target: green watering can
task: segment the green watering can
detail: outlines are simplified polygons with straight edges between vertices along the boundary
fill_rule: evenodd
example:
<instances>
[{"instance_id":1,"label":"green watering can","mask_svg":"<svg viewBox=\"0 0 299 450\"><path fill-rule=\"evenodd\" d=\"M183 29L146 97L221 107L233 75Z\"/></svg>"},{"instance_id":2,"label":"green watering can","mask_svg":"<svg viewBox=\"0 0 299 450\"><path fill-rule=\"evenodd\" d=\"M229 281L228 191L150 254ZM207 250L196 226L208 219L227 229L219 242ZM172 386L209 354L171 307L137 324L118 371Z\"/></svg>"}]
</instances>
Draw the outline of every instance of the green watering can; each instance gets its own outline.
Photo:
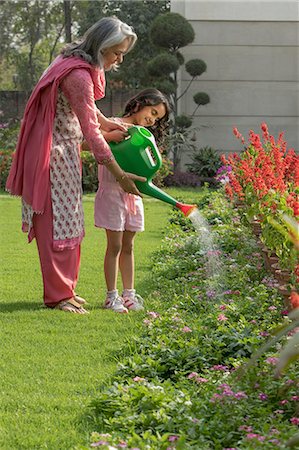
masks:
<instances>
[{"instance_id":1,"label":"green watering can","mask_svg":"<svg viewBox=\"0 0 299 450\"><path fill-rule=\"evenodd\" d=\"M134 181L137 187L141 193L163 201L172 205L179 209L187 216L196 208L196 205L188 205L179 202L152 183L152 179L155 175L162 165L162 158L157 146L153 135L148 129L141 126L134 126L128 129L129 136L124 140L118 143L110 142L110 147L117 162L123 170L146 178L146 182Z\"/></svg>"}]
</instances>

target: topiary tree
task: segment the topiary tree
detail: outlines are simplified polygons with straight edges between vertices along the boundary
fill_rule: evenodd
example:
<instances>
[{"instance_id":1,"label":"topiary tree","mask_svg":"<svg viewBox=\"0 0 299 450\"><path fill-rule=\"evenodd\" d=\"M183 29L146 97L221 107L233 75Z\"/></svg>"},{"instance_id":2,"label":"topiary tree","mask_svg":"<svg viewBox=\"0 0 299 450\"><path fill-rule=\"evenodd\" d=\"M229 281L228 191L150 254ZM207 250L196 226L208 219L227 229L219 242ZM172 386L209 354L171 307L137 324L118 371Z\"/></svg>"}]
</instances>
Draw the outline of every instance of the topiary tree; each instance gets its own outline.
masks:
<instances>
[{"instance_id":1,"label":"topiary tree","mask_svg":"<svg viewBox=\"0 0 299 450\"><path fill-rule=\"evenodd\" d=\"M184 58L179 49L193 42L195 37L194 31L191 25L184 17L177 13L168 12L157 16L150 28L150 36L153 43L160 50L159 54L148 62L148 72L152 78L152 82L156 87L169 96L173 113L173 119L171 123L171 127L169 145L171 155L173 160L174 170L179 166L182 152L194 147L188 138L193 117L199 106L208 104L210 101L208 94L201 92L196 93L193 97L195 108L191 116L182 115L178 115L178 102L186 93L194 80L205 72L207 68L206 63L199 59L193 59L185 63ZM179 68L185 64L185 69L191 78L183 92L178 95L178 89L177 76Z\"/></svg>"}]
</instances>

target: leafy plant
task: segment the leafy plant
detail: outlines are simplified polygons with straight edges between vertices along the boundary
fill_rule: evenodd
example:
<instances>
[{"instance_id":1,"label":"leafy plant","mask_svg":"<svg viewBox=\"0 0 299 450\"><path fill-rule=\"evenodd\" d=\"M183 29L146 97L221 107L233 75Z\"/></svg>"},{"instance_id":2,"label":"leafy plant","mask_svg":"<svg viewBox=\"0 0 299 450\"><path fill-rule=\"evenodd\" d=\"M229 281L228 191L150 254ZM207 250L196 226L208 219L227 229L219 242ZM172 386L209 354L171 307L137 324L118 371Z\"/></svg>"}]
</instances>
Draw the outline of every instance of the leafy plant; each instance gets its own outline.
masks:
<instances>
[{"instance_id":1,"label":"leafy plant","mask_svg":"<svg viewBox=\"0 0 299 450\"><path fill-rule=\"evenodd\" d=\"M81 151L82 169L82 178L83 190L85 193L90 192L96 192L98 187L98 166L93 154L89 151Z\"/></svg>"},{"instance_id":2,"label":"leafy plant","mask_svg":"<svg viewBox=\"0 0 299 450\"><path fill-rule=\"evenodd\" d=\"M190 173L194 173L200 177L214 177L217 171L222 165L220 157L217 151L210 147L206 146L201 148L194 151L191 156L191 163L186 164Z\"/></svg>"}]
</instances>

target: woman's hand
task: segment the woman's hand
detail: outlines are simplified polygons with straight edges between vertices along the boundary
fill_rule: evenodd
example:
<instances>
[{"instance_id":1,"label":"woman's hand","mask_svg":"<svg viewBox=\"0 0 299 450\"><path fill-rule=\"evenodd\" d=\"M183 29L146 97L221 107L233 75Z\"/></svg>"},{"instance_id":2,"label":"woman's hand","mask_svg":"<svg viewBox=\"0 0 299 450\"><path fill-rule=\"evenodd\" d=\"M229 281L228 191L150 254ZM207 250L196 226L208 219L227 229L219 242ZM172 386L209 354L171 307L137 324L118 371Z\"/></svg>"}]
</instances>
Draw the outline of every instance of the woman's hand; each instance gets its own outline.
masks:
<instances>
[{"instance_id":1,"label":"woman's hand","mask_svg":"<svg viewBox=\"0 0 299 450\"><path fill-rule=\"evenodd\" d=\"M125 131L125 132L119 129L115 129L115 130L107 132L107 131L102 132L103 136L107 142L120 142L124 140L127 135L127 131Z\"/></svg>"},{"instance_id":2,"label":"woman's hand","mask_svg":"<svg viewBox=\"0 0 299 450\"><path fill-rule=\"evenodd\" d=\"M121 124L119 124L113 120L106 118L99 110L98 113L98 120L101 126L101 129L105 132L110 132L114 130L122 130L120 131L125 132L127 131L127 127Z\"/></svg>"},{"instance_id":3,"label":"woman's hand","mask_svg":"<svg viewBox=\"0 0 299 450\"><path fill-rule=\"evenodd\" d=\"M140 193L135 184L133 180L144 182L146 181L146 178L141 176L136 175L131 173L124 172L122 176L118 179L117 180L119 183L121 187L125 192L133 194L142 197L141 193Z\"/></svg>"}]
</instances>

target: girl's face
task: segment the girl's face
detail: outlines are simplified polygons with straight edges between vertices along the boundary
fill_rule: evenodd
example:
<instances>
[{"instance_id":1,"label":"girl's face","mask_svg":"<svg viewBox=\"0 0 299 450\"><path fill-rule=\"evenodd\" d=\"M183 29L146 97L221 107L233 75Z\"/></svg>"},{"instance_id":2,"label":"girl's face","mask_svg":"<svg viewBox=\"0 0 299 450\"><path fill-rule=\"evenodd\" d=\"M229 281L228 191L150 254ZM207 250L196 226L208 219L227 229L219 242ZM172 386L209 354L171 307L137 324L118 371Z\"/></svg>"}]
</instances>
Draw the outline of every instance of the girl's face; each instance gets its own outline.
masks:
<instances>
[{"instance_id":1,"label":"girl's face","mask_svg":"<svg viewBox=\"0 0 299 450\"><path fill-rule=\"evenodd\" d=\"M125 38L121 43L109 48L103 50L102 53L103 60L104 64L104 70L110 70L113 66L115 64L121 64L123 60L124 54L126 54L128 50L130 44L130 40L129 38Z\"/></svg>"},{"instance_id":2,"label":"girl's face","mask_svg":"<svg viewBox=\"0 0 299 450\"><path fill-rule=\"evenodd\" d=\"M159 103L159 104L151 106L146 106L142 107L139 111L133 114L133 116L134 124L146 127L150 127L154 125L156 122L164 117L166 113L166 108L164 104L165 103Z\"/></svg>"}]
</instances>

